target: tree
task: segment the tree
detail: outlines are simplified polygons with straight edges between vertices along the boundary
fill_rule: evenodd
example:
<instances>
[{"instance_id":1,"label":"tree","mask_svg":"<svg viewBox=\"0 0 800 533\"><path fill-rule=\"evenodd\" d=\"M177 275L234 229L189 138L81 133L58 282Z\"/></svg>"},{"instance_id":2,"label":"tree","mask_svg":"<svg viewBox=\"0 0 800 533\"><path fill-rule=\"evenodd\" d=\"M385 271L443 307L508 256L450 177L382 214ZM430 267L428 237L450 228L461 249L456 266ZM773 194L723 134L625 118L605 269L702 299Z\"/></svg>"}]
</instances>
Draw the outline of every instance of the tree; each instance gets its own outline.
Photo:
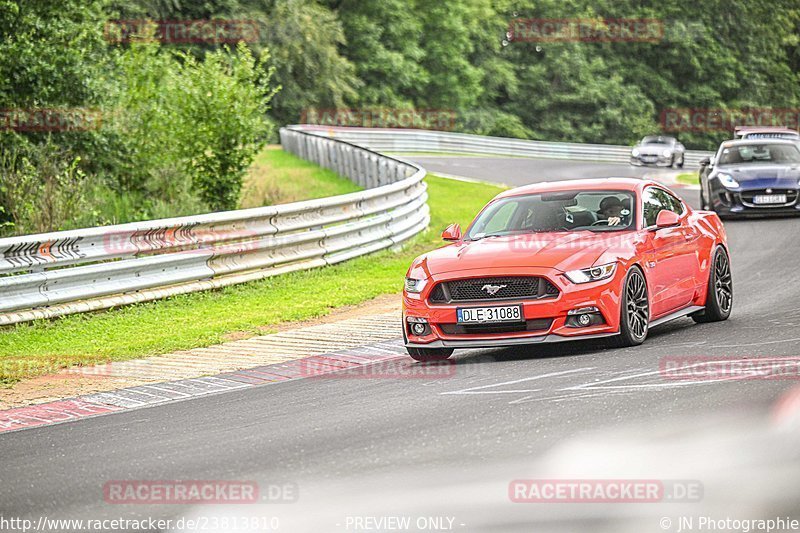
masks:
<instances>
[{"instance_id":1,"label":"tree","mask_svg":"<svg viewBox=\"0 0 800 533\"><path fill-rule=\"evenodd\" d=\"M276 0L264 24L264 43L272 52L272 64L275 68L274 80L283 88L272 101L273 115L279 124L296 123L301 119L304 111L310 108L342 108L349 101L355 101L362 86L356 75L354 65L339 53L339 47L346 42L342 27L334 13L314 2L295 0Z\"/></svg>"},{"instance_id":2,"label":"tree","mask_svg":"<svg viewBox=\"0 0 800 533\"><path fill-rule=\"evenodd\" d=\"M355 65L355 72L362 84L358 94L351 98L353 104L364 106L412 107L414 103L411 98L416 88L427 86L431 76L423 67L424 50L420 44L424 39L422 23L417 13L403 0L376 0L368 2L357 0L327 1L328 7L335 7L336 16L341 22L346 41L340 42L339 52Z\"/></svg>"},{"instance_id":3,"label":"tree","mask_svg":"<svg viewBox=\"0 0 800 533\"><path fill-rule=\"evenodd\" d=\"M25 220L20 211L34 213L24 208L40 196L29 191L41 191L46 184L50 200L67 202L84 195L88 186L85 171L98 168L106 143L102 132L76 125L69 117L96 117L105 82L103 73L111 57L102 33L104 17L101 0L66 0L57 3L46 0L0 0L0 110L7 114L0 129L0 173L5 181L0 199L0 226L12 231L40 230L42 217L37 217L37 221ZM64 223L62 205L52 204L54 228ZM45 116L55 125L42 128L39 121ZM59 164L47 162L55 154L59 155Z\"/></svg>"}]
</instances>

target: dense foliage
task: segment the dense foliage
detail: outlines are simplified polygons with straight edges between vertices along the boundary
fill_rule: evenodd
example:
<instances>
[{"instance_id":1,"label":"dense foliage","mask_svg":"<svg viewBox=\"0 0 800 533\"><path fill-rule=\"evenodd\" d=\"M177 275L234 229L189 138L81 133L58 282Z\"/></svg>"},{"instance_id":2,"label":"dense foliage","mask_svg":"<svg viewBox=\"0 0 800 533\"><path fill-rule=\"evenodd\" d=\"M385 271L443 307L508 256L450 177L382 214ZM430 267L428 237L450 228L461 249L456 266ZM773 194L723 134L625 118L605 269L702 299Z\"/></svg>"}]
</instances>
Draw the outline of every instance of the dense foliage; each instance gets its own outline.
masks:
<instances>
[{"instance_id":1,"label":"dense foliage","mask_svg":"<svg viewBox=\"0 0 800 533\"><path fill-rule=\"evenodd\" d=\"M95 0L0 0L0 109L78 108L102 111L103 127L61 132L0 130L0 221L0 232L25 232L237 207L244 170L261 144L276 137L272 124L295 123L316 109L453 111L457 130L483 134L581 142L632 144L640 135L661 131L660 113L675 108L722 109L800 109L800 7L795 0L674 0L652 4L633 0ZM245 20L257 25L257 37L239 45L205 40L181 43L115 42L107 37L109 20ZM657 39L567 39L564 43L510 31L514 19L654 20L661 32ZM712 148L728 131L678 131L678 135L689 148Z\"/></svg>"},{"instance_id":2,"label":"dense foliage","mask_svg":"<svg viewBox=\"0 0 800 533\"><path fill-rule=\"evenodd\" d=\"M104 1L0 0L0 102L4 123L0 130L0 234L27 233L237 208L244 175L254 156L274 132L267 113L274 91L266 48L257 55L244 44L185 50L160 42L152 25L144 25L123 44L109 39L109 20L119 18L119 13Z\"/></svg>"}]
</instances>

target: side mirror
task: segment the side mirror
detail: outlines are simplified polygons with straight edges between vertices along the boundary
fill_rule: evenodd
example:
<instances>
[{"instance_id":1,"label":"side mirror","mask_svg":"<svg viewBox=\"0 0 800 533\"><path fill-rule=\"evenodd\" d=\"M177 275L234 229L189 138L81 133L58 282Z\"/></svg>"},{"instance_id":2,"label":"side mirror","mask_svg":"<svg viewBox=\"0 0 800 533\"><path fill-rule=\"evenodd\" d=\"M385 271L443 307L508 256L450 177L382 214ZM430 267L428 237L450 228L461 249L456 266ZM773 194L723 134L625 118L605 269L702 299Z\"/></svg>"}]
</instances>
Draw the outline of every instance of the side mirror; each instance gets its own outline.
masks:
<instances>
[{"instance_id":1,"label":"side mirror","mask_svg":"<svg viewBox=\"0 0 800 533\"><path fill-rule=\"evenodd\" d=\"M441 235L443 240L448 241L459 241L461 238L461 229L459 224L451 224L443 231Z\"/></svg>"},{"instance_id":2,"label":"side mirror","mask_svg":"<svg viewBox=\"0 0 800 533\"><path fill-rule=\"evenodd\" d=\"M663 210L658 213L656 221L656 229L660 229L678 226L680 225L679 215L672 211L667 210Z\"/></svg>"},{"instance_id":3,"label":"side mirror","mask_svg":"<svg viewBox=\"0 0 800 533\"><path fill-rule=\"evenodd\" d=\"M703 157L699 162L699 164L701 167L706 166L710 166L711 162L711 158L709 157Z\"/></svg>"}]
</instances>

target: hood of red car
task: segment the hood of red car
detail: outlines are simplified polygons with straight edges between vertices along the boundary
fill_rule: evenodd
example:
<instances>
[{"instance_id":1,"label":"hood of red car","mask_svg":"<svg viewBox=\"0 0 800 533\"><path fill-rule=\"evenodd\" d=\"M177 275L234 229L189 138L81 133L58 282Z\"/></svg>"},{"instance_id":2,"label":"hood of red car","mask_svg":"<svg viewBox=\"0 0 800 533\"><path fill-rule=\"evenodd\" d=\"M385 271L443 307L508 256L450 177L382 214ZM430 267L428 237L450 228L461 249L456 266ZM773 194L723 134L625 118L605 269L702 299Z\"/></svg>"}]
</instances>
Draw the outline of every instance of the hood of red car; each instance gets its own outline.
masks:
<instances>
[{"instance_id":1,"label":"hood of red car","mask_svg":"<svg viewBox=\"0 0 800 533\"><path fill-rule=\"evenodd\" d=\"M519 267L532 267L553 268L562 271L591 267L605 252L619 248L619 252L628 251L632 232L583 232L568 232L538 233L508 236L489 237L475 241L466 241L452 244L433 251L419 258L418 265L432 275L462 270Z\"/></svg>"}]
</instances>

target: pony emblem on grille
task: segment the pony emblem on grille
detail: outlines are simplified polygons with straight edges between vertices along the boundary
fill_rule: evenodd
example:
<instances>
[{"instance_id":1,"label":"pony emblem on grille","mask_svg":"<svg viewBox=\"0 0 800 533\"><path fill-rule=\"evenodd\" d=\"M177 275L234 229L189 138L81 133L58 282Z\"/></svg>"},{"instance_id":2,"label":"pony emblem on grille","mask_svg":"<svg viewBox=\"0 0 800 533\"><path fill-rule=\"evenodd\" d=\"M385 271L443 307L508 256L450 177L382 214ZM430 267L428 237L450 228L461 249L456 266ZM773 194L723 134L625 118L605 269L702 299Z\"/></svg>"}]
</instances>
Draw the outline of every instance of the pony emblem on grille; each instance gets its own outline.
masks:
<instances>
[{"instance_id":1,"label":"pony emblem on grille","mask_svg":"<svg viewBox=\"0 0 800 533\"><path fill-rule=\"evenodd\" d=\"M495 295L497 292L506 287L508 286L506 285L496 285L486 284L480 289L485 291L491 296Z\"/></svg>"}]
</instances>

